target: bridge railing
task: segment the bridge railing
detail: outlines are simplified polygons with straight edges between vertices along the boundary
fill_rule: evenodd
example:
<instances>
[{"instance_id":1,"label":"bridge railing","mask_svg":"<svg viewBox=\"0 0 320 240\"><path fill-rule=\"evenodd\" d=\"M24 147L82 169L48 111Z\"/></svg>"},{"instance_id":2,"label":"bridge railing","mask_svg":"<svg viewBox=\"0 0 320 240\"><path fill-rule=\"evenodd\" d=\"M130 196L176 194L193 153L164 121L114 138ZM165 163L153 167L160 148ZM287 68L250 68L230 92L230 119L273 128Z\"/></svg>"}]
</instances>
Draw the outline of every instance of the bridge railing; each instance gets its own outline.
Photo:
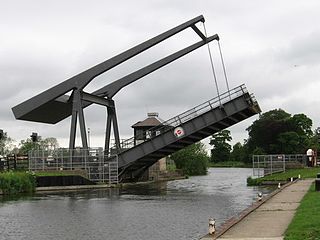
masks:
<instances>
[{"instance_id":1,"label":"bridge railing","mask_svg":"<svg viewBox=\"0 0 320 240\"><path fill-rule=\"evenodd\" d=\"M86 173L87 177L92 181L99 182L114 183L118 183L118 162L117 155L112 156L112 159L106 156L102 148L80 149L72 149L61 148L53 150L35 150L29 151L28 155L29 161L29 171L43 171L82 170Z\"/></svg>"},{"instance_id":2,"label":"bridge railing","mask_svg":"<svg viewBox=\"0 0 320 240\"><path fill-rule=\"evenodd\" d=\"M199 105L184 112L162 123L157 126L151 128L146 132L150 134L145 137L142 133L136 136L121 142L120 144L121 148L119 151L115 145L111 147L111 152L121 152L140 144L168 131L173 128L180 126L180 125L189 121L204 113L208 112L214 108L221 106L225 103L230 101L248 92L244 84L241 85L226 92ZM251 101L257 102L251 94ZM146 139L143 141L136 141L136 139Z\"/></svg>"}]
</instances>

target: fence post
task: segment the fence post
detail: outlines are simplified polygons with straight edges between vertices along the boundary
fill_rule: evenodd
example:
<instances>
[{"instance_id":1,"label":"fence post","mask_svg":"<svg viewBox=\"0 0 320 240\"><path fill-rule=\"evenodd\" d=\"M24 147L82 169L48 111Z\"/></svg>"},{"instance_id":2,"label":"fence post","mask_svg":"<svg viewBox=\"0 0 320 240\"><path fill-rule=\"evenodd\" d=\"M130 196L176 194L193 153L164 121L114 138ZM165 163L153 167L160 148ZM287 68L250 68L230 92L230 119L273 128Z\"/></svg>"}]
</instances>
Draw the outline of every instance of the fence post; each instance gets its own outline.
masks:
<instances>
[{"instance_id":1,"label":"fence post","mask_svg":"<svg viewBox=\"0 0 320 240\"><path fill-rule=\"evenodd\" d=\"M253 171L252 173L254 177L255 175L255 166L254 155L252 155L252 164L253 170L252 168Z\"/></svg>"},{"instance_id":2,"label":"fence post","mask_svg":"<svg viewBox=\"0 0 320 240\"><path fill-rule=\"evenodd\" d=\"M179 116L177 116L179 124L180 126L182 123L182 122L180 118L180 114Z\"/></svg>"},{"instance_id":3,"label":"fence post","mask_svg":"<svg viewBox=\"0 0 320 240\"><path fill-rule=\"evenodd\" d=\"M17 156L18 155L14 154L14 170L17 170Z\"/></svg>"},{"instance_id":4,"label":"fence post","mask_svg":"<svg viewBox=\"0 0 320 240\"><path fill-rule=\"evenodd\" d=\"M257 166L258 170L258 177L261 177L262 176L262 172L260 172L261 164L260 160L260 156L259 155L257 156L258 168Z\"/></svg>"},{"instance_id":5,"label":"fence post","mask_svg":"<svg viewBox=\"0 0 320 240\"><path fill-rule=\"evenodd\" d=\"M32 160L28 151L28 170L30 171L31 162Z\"/></svg>"},{"instance_id":6,"label":"fence post","mask_svg":"<svg viewBox=\"0 0 320 240\"><path fill-rule=\"evenodd\" d=\"M60 150L61 154L61 167L64 171L64 150L62 149ZM58 154L56 155L59 155L59 151Z\"/></svg>"},{"instance_id":7,"label":"fence post","mask_svg":"<svg viewBox=\"0 0 320 240\"><path fill-rule=\"evenodd\" d=\"M42 170L44 170L45 166L44 153L43 149L42 151ZM39 151L40 151L40 150L39 149Z\"/></svg>"},{"instance_id":8,"label":"fence post","mask_svg":"<svg viewBox=\"0 0 320 240\"><path fill-rule=\"evenodd\" d=\"M272 155L270 156L270 160L271 166L270 164L271 169L270 170L272 176L273 172L273 160Z\"/></svg>"},{"instance_id":9,"label":"fence post","mask_svg":"<svg viewBox=\"0 0 320 240\"><path fill-rule=\"evenodd\" d=\"M10 169L10 165L9 161L8 156L6 156L7 168L8 172Z\"/></svg>"}]
</instances>

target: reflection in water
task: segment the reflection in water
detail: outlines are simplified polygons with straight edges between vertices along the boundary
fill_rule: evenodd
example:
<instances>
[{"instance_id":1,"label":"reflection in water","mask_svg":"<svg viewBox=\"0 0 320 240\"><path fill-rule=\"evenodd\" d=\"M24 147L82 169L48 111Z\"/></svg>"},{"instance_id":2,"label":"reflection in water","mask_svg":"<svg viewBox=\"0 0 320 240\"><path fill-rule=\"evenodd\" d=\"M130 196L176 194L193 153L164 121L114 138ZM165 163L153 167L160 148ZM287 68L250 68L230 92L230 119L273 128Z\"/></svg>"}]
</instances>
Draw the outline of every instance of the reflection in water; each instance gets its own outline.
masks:
<instances>
[{"instance_id":1,"label":"reflection in water","mask_svg":"<svg viewBox=\"0 0 320 240\"><path fill-rule=\"evenodd\" d=\"M100 190L93 190L72 192L37 194L19 199L3 199L0 203L0 220L1 226L0 239L143 239L197 239L207 233L207 224L210 217L216 218L218 225L243 210L254 201L259 191L267 193L271 190L246 186L246 179L251 173L251 169L221 169L210 169L207 176L192 177L189 179L149 184L134 185L119 189L115 188Z\"/></svg>"}]
</instances>

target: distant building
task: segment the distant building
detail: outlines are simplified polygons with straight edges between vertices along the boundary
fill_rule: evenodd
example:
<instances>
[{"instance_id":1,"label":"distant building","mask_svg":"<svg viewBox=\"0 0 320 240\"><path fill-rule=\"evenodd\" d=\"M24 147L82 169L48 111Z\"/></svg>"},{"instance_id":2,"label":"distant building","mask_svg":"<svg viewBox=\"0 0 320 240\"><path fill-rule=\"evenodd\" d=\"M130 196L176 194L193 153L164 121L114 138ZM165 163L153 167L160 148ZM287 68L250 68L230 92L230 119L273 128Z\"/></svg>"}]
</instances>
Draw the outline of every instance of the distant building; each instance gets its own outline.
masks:
<instances>
[{"instance_id":1,"label":"distant building","mask_svg":"<svg viewBox=\"0 0 320 240\"><path fill-rule=\"evenodd\" d=\"M156 136L160 134L160 128L162 127L162 123L164 122L160 117L159 119L159 114L155 112L153 112L147 114L147 118L144 120L136 123L131 127L134 129L134 133L135 145Z\"/></svg>"},{"instance_id":2,"label":"distant building","mask_svg":"<svg viewBox=\"0 0 320 240\"><path fill-rule=\"evenodd\" d=\"M155 112L152 112L147 114L147 118L145 120L135 123L132 127L134 130L134 144L136 145L141 143L147 140L160 134L161 133L159 129L163 127L162 123L164 122L160 117L159 119L159 114ZM159 176L161 172L166 172L166 158L161 158L160 160L151 166L145 174L144 177L147 180L158 180Z\"/></svg>"}]
</instances>

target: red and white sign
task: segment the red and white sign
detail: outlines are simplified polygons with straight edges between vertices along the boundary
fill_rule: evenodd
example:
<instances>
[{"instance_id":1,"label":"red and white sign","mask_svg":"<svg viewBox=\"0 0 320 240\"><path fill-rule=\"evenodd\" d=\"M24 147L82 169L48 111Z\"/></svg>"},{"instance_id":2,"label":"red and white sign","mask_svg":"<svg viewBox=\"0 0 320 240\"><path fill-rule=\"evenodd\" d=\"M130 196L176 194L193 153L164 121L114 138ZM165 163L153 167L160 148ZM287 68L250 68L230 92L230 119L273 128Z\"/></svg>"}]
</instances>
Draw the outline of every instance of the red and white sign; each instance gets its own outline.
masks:
<instances>
[{"instance_id":1,"label":"red and white sign","mask_svg":"<svg viewBox=\"0 0 320 240\"><path fill-rule=\"evenodd\" d=\"M182 137L185 133L183 128L182 127L178 127L174 129L174 134L177 138Z\"/></svg>"}]
</instances>

